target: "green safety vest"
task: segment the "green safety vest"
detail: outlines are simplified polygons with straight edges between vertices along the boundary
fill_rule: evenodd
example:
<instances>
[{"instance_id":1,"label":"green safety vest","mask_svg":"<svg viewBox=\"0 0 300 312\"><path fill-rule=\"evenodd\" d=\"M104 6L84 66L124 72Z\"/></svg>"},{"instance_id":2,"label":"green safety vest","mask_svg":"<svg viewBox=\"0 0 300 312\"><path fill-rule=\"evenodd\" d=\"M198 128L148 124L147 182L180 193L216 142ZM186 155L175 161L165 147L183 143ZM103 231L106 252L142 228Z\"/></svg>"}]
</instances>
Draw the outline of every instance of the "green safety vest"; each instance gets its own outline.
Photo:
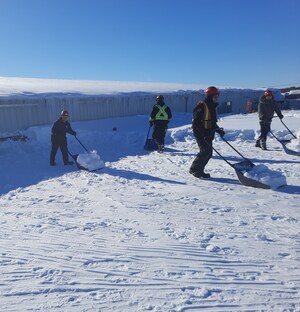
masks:
<instances>
[{"instance_id":1,"label":"green safety vest","mask_svg":"<svg viewBox=\"0 0 300 312\"><path fill-rule=\"evenodd\" d=\"M170 119L168 117L168 115L165 110L166 110L167 106L168 105L159 106L161 105L155 105L159 110L155 117L155 120L166 120Z\"/></svg>"}]
</instances>

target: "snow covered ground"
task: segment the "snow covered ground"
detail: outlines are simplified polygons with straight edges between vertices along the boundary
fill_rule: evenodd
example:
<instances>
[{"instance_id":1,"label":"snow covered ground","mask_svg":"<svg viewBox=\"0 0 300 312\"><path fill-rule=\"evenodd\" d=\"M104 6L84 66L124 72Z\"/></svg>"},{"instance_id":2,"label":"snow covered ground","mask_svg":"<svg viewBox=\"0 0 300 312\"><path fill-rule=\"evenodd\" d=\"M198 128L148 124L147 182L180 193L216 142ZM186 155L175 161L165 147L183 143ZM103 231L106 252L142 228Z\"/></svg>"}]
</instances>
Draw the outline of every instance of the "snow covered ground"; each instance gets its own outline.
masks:
<instances>
[{"instance_id":1,"label":"snow covered ground","mask_svg":"<svg viewBox=\"0 0 300 312\"><path fill-rule=\"evenodd\" d=\"M300 311L300 157L286 154L280 144L270 136L267 143L269 149L265 152L253 146L258 127L258 114L222 116L219 123L226 131L225 139L256 165L265 165L268 169L279 172L286 177L287 186L272 190L257 189L241 185L233 169L215 153L206 170L213 176L209 181L199 180L189 174L188 170L198 150L190 128L191 114L175 113L167 134L165 154L148 153L143 148L148 127L148 116L144 116L71 123L82 143L90 150L96 150L106 165L104 169L94 172L80 171L74 166L63 167L61 156L58 151L56 167L49 167L50 137L51 125L30 128L23 133L30 138L27 142L0 142L0 209L0 303L2 311L213 311ZM243 160L228 145L217 137L214 146L231 164ZM300 124L300 111L284 111L284 121L299 138ZM289 137L288 132L276 117L271 125L278 138ZM68 136L70 153L82 153L83 149L73 137Z\"/></svg>"}]
</instances>

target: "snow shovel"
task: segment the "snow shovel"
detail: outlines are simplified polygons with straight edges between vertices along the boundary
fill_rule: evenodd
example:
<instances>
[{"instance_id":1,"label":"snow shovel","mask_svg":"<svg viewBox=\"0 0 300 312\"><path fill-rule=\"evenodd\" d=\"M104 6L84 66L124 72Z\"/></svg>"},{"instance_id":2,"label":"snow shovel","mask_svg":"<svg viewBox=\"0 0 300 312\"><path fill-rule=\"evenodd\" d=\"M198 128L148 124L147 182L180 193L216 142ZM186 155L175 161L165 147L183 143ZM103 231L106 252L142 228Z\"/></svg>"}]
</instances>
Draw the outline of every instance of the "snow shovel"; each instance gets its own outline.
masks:
<instances>
[{"instance_id":1,"label":"snow shovel","mask_svg":"<svg viewBox=\"0 0 300 312\"><path fill-rule=\"evenodd\" d=\"M79 169L83 170L87 170L88 172L88 169L80 165L77 160L79 154L71 154L68 150L68 154L71 156L78 168ZM87 148L82 144L76 136L74 136L77 141L81 144L84 149L88 152Z\"/></svg>"},{"instance_id":2,"label":"snow shovel","mask_svg":"<svg viewBox=\"0 0 300 312\"><path fill-rule=\"evenodd\" d=\"M281 140L275 136L275 135L271 130L269 131L272 136L281 144L286 154L297 156L300 156L300 152L299 151L295 151L290 149L285 145L291 141L292 140ZM296 138L292 133L291 134Z\"/></svg>"},{"instance_id":3,"label":"snow shovel","mask_svg":"<svg viewBox=\"0 0 300 312\"><path fill-rule=\"evenodd\" d=\"M228 161L212 146L208 143L206 142L224 161L234 169L236 173L241 184L252 187L257 188L267 189L271 189L272 188L268 185L253 179L244 176L244 173L249 171L255 166L250 160L246 158L238 151L226 140L222 138L226 143L244 159L243 161L233 164Z\"/></svg>"},{"instance_id":4,"label":"snow shovel","mask_svg":"<svg viewBox=\"0 0 300 312\"><path fill-rule=\"evenodd\" d=\"M70 157L71 155L71 157L74 161L78 168L78 169L90 171L88 169L80 165L77 161L78 155L80 154L71 154L68 149L68 153Z\"/></svg>"},{"instance_id":5,"label":"snow shovel","mask_svg":"<svg viewBox=\"0 0 300 312\"><path fill-rule=\"evenodd\" d=\"M93 169L82 166L78 161L78 158L79 154L72 155L68 150L69 155L72 157L76 164L78 168L79 169L89 171L95 171L99 169L102 169L104 166L103 167L101 162L101 166L96 168L94 167ZM88 154L89 154L89 153L88 149L84 146L80 140L75 136L75 138L85 150ZM96 164L99 165L99 161L98 160ZM92 160L95 161L95 159ZM99 157L98 155L97 157Z\"/></svg>"},{"instance_id":6,"label":"snow shovel","mask_svg":"<svg viewBox=\"0 0 300 312\"><path fill-rule=\"evenodd\" d=\"M154 150L158 150L158 147L154 139L150 138L149 139L149 135L151 127L150 125L149 127L146 140L145 142L144 149L147 150L151 151Z\"/></svg>"}]
</instances>

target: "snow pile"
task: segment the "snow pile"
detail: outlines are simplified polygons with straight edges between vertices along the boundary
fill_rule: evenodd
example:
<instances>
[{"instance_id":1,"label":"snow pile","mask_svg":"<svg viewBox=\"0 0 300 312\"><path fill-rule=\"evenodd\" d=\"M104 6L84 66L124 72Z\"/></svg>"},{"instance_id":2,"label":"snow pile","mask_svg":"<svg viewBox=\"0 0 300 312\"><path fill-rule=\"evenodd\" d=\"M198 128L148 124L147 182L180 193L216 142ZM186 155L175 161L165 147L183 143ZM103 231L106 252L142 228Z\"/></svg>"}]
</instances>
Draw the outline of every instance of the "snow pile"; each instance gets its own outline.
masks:
<instances>
[{"instance_id":1,"label":"snow pile","mask_svg":"<svg viewBox=\"0 0 300 312\"><path fill-rule=\"evenodd\" d=\"M273 189L277 189L277 188L282 186L287 185L286 177L279 171L275 171L268 169L268 167L264 165L256 165L258 166L254 166L251 170L244 172L244 176L250 179L258 181L266 185L268 185Z\"/></svg>"},{"instance_id":2,"label":"snow pile","mask_svg":"<svg viewBox=\"0 0 300 312\"><path fill-rule=\"evenodd\" d=\"M104 168L105 165L103 159L102 161L99 155L98 155L96 150L94 150L89 153L79 154L77 159L77 163L81 166L89 170L89 171L93 171L95 170Z\"/></svg>"},{"instance_id":3,"label":"snow pile","mask_svg":"<svg viewBox=\"0 0 300 312\"><path fill-rule=\"evenodd\" d=\"M176 128L170 131L170 136L173 140L175 142L190 142L194 140L194 136L192 130L191 125L187 125L185 126Z\"/></svg>"}]
</instances>

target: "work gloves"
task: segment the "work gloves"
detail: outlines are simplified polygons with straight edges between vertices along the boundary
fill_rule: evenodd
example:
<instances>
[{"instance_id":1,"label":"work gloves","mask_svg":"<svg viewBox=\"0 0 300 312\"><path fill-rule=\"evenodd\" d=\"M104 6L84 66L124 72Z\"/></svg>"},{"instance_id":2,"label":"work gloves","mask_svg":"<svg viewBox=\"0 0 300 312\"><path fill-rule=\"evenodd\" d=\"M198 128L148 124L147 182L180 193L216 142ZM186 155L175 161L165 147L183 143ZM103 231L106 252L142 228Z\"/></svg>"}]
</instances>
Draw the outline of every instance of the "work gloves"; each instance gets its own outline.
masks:
<instances>
[{"instance_id":1,"label":"work gloves","mask_svg":"<svg viewBox=\"0 0 300 312\"><path fill-rule=\"evenodd\" d=\"M219 128L217 130L216 128L216 132L221 136L222 139L224 137L225 133L224 129L223 128Z\"/></svg>"}]
</instances>

